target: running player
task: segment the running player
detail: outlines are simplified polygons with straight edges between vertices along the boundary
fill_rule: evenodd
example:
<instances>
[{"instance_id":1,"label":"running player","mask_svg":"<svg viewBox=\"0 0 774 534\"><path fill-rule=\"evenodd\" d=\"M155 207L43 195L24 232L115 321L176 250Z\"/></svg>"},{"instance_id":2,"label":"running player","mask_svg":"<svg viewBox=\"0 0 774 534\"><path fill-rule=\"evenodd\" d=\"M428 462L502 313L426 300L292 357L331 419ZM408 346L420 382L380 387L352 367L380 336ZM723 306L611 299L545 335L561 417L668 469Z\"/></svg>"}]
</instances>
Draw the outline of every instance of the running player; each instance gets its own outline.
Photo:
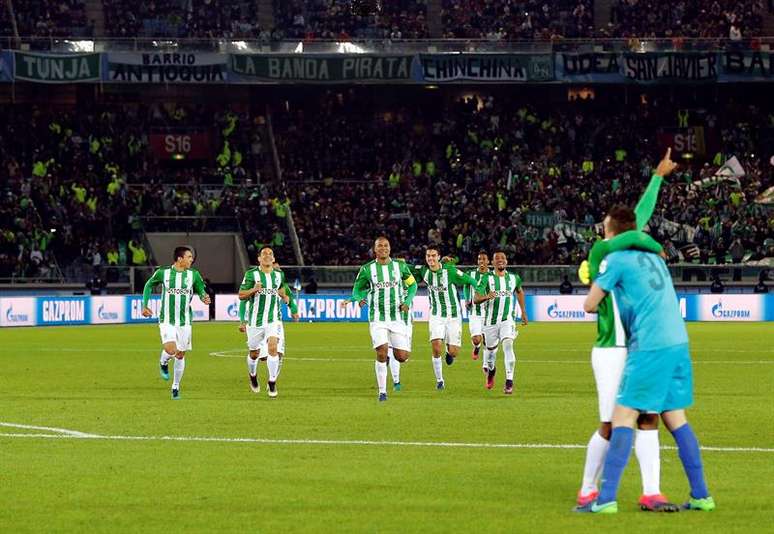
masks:
<instances>
[{"instance_id":1,"label":"running player","mask_svg":"<svg viewBox=\"0 0 774 534\"><path fill-rule=\"evenodd\" d=\"M169 379L168 361L174 357L174 373L171 393L173 401L180 399L180 384L185 368L185 354L192 349L192 316L191 305L194 292L206 306L210 304L210 298L205 292L205 285L199 272L191 267L194 261L194 256L191 248L184 246L174 248L174 263L170 266L158 268L146 283L143 291L142 316L151 318L152 312L148 306L153 289L157 285L161 285L161 304L159 310L159 326L163 348L160 357L160 375L165 381Z\"/></svg>"},{"instance_id":2,"label":"running player","mask_svg":"<svg viewBox=\"0 0 774 534\"><path fill-rule=\"evenodd\" d=\"M472 356L473 361L479 358L481 344L483 341L483 323L486 304L475 304L473 300L473 295L468 285L464 286L464 298L469 311L468 315L470 336L473 347ZM473 270L466 274L475 279L477 286L482 279L487 277L490 272L489 265L489 258L486 252L482 251L478 253L477 262L478 268ZM486 367L486 361L482 360L483 367Z\"/></svg>"},{"instance_id":3,"label":"running player","mask_svg":"<svg viewBox=\"0 0 774 534\"><path fill-rule=\"evenodd\" d=\"M268 338L265 337L258 351L256 365L254 374L250 373L253 358L250 352L248 353L247 360L251 390L256 393L260 392L260 382L258 378L258 364L262 361L266 362L268 357ZM296 323L299 319L297 305L286 280L282 287L286 295L282 299L288 307L292 318ZM285 340L284 323L281 319L280 315L278 334L277 353L279 357L279 367L277 373L277 379L281 371L285 349ZM240 326L239 329L244 334L247 330L245 319L247 304L246 300L240 300L239 309ZM276 261L273 265L274 270L281 272L280 265Z\"/></svg>"},{"instance_id":4,"label":"running player","mask_svg":"<svg viewBox=\"0 0 774 534\"><path fill-rule=\"evenodd\" d=\"M388 345L392 346L395 359L399 362L405 362L410 356L410 350L408 313L417 290L417 284L408 266L404 263L390 258L390 241L383 236L376 239L374 243L375 260L370 261L361 267L354 284L350 301L369 306L369 328L373 347L376 353L375 370L380 402L387 400L386 388L387 380L387 361ZM346 300L341 305L346 306Z\"/></svg>"},{"instance_id":5,"label":"running player","mask_svg":"<svg viewBox=\"0 0 774 534\"><path fill-rule=\"evenodd\" d=\"M426 248L426 265L418 265L412 268L412 274L425 282L428 289L430 309L429 327L433 367L436 380L436 389L441 390L446 389L443 377L441 355L445 353L446 365L452 365L461 347L462 331L462 311L458 293L458 286L472 287L480 295L485 296L484 292L474 278L467 275L452 265L441 265L439 249L433 244Z\"/></svg>"},{"instance_id":6,"label":"running player","mask_svg":"<svg viewBox=\"0 0 774 534\"><path fill-rule=\"evenodd\" d=\"M506 379L504 389L505 394L512 395L516 360L514 349L514 341L518 334L516 330L515 317L516 313L515 304L517 298L521 311L522 325L528 325L528 320L521 277L516 274L507 271L507 258L504 251L496 251L493 256L494 271L487 276L484 282L484 287L488 292L486 296L474 295L474 304L487 301L483 332L486 347L485 360L485 371L487 376L486 385L487 389L493 389L496 370L496 356L499 345L503 347L506 372Z\"/></svg>"},{"instance_id":7,"label":"running player","mask_svg":"<svg viewBox=\"0 0 774 534\"><path fill-rule=\"evenodd\" d=\"M634 250L627 250L610 253L599 266L599 275L595 280L584 303L586 313L594 313L607 293L615 291L623 325L629 335L627 342L629 351L612 419L612 432L603 470L602 485L597 499L583 506L576 507L575 511L608 514L617 512L616 495L623 471L628 461L633 439L633 428L640 413L651 412L659 414L676 441L679 455L691 488L689 501L684 505L684 509L708 511L715 510L715 504L706 486L698 441L686 417L685 411L693 402L692 366L688 346L688 337L670 274L663 259L655 254ZM616 234L636 227L636 217L632 209L617 205L611 209L605 220L606 234Z\"/></svg>"},{"instance_id":8,"label":"running player","mask_svg":"<svg viewBox=\"0 0 774 534\"><path fill-rule=\"evenodd\" d=\"M259 391L257 376L258 359L262 343L266 340L268 356L267 360L268 376L267 384L269 397L275 398L278 394L276 383L280 365L278 351L278 345L280 336L281 318L280 312L281 300L287 297L284 287L286 284L283 272L273 268L275 262L273 250L267 246L260 250L258 258L259 266L248 270L245 274L239 289L239 299L246 302L244 317L240 316L247 333L248 354L247 363L251 389L255 392Z\"/></svg>"}]
</instances>

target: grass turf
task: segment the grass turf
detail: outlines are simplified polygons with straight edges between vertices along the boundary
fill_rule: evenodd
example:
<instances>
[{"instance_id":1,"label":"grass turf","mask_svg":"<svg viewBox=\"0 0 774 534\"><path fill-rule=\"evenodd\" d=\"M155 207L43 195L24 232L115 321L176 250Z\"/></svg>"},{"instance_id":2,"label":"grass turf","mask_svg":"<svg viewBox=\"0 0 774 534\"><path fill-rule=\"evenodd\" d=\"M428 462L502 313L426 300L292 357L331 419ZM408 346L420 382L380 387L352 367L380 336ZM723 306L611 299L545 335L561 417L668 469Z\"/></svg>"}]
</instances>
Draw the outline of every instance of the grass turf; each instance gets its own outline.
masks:
<instances>
[{"instance_id":1,"label":"grass turf","mask_svg":"<svg viewBox=\"0 0 774 534\"><path fill-rule=\"evenodd\" d=\"M774 331L770 324L690 324L694 365L696 404L689 416L703 446L765 448L769 451L703 452L707 479L718 506L716 513L646 514L638 511L639 475L634 457L623 477L617 517L590 517L571 514L585 452L583 448L526 448L440 447L409 444L278 443L17 437L8 434L53 434L49 431L0 426L0 531L304 531L474 531L597 532L602 523L635 532L700 531L705 532L764 532L774 520ZM179 402L169 400L169 385L158 377L159 338L156 325L1 329L0 422L67 429L107 436L155 436L392 442L585 445L596 424L596 398L588 356L595 331L592 324L531 324L518 337L516 390L512 398L502 394L502 364L494 391L484 390L480 361L472 362L467 341L456 364L444 368L447 391L435 391L425 323L415 324L414 355L402 370L403 392L389 392L389 402L377 404L372 354L366 324L287 324L287 356L279 382L279 399L268 399L265 386L266 367L262 364L263 389L258 396L249 391L244 359L244 340L234 324L195 324L194 350L189 354ZM675 450L662 450L662 491L681 503L689 491ZM662 445L674 445L669 434L661 430Z\"/></svg>"}]
</instances>

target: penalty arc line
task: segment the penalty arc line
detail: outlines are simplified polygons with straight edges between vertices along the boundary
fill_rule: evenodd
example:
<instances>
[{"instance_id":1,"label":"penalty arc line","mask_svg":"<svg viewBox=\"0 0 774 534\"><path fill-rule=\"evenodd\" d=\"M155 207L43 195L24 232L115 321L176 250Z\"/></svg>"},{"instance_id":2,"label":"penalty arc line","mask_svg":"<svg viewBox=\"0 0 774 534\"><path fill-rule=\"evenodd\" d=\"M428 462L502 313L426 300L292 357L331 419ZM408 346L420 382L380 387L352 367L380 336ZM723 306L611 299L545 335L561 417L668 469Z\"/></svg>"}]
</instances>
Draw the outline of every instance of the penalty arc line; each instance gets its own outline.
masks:
<instances>
[{"instance_id":1,"label":"penalty arc line","mask_svg":"<svg viewBox=\"0 0 774 534\"><path fill-rule=\"evenodd\" d=\"M36 427L0 422L0 426L30 429L40 429L44 428L58 433L49 434L0 433L0 438L59 439L105 440L114 441L162 441L185 442L244 443L292 445L334 445L357 446L400 446L452 448L513 449L586 449L587 445L581 444L519 443L482 443L379 440L342 440L308 439L252 438L201 437L193 436L152 436L106 435L90 434L71 430L47 427ZM774 453L774 448L746 447L721 447L703 446L700 450L711 452L753 452ZM666 446L661 448L665 450L676 450L676 447Z\"/></svg>"}]
</instances>

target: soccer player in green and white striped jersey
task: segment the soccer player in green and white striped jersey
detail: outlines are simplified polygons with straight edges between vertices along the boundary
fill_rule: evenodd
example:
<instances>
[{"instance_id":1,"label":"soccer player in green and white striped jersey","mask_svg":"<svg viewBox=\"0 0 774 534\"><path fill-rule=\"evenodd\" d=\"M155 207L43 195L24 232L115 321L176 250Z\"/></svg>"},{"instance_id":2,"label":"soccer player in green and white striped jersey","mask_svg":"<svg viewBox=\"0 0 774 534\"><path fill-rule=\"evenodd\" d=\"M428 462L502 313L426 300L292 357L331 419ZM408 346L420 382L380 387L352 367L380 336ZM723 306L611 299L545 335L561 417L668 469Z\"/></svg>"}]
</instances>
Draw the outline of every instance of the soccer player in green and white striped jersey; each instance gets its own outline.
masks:
<instances>
[{"instance_id":1,"label":"soccer player in green and white striped jersey","mask_svg":"<svg viewBox=\"0 0 774 534\"><path fill-rule=\"evenodd\" d=\"M280 336L281 318L281 302L287 299L285 277L282 271L274 269L275 260L273 250L267 246L260 250L258 258L259 266L248 270L245 274L239 289L239 299L245 303L245 307L240 306L240 318L247 333L248 354L247 361L251 389L258 393L257 370L259 352L263 341L267 340L268 395L274 399L278 394L276 383L279 372L279 364L278 345Z\"/></svg>"},{"instance_id":2,"label":"soccer player in green and white striped jersey","mask_svg":"<svg viewBox=\"0 0 774 534\"><path fill-rule=\"evenodd\" d=\"M191 302L195 292L204 304L209 305L211 300L205 292L205 285L199 272L191 267L194 260L192 248L181 246L174 249L174 265L158 268L144 286L142 308L143 317L152 317L152 312L148 306L153 289L157 285L162 285L162 298L159 310L159 325L163 348L160 358L160 374L164 380L169 380L168 360L175 358L172 391L172 399L176 400L180 398L179 388L185 367L185 352L191 350L191 327L192 321Z\"/></svg>"},{"instance_id":3,"label":"soccer player in green and white striped jersey","mask_svg":"<svg viewBox=\"0 0 774 534\"><path fill-rule=\"evenodd\" d=\"M464 296L468 310L469 330L473 347L472 356L473 361L479 358L481 344L483 340L483 325L486 303L475 304L473 301L473 295L468 286L464 286ZM483 279L487 277L490 272L489 263L489 258L487 252L481 251L477 257L477 268L466 273L471 277L474 278L477 284ZM486 366L485 360L482 365Z\"/></svg>"},{"instance_id":4,"label":"soccer player in green and white striped jersey","mask_svg":"<svg viewBox=\"0 0 774 534\"><path fill-rule=\"evenodd\" d=\"M348 300L369 306L369 328L373 347L376 352L375 370L379 394L379 401L386 401L387 369L388 345L392 346L395 359L400 362L405 362L410 356L411 349L408 331L409 326L408 315L412 301L417 291L417 282L405 262L391 259L390 254L391 250L389 240L383 236L376 239L374 245L375 260L368 262L360 268L352 290L352 297ZM346 301L342 301L342 306L346 306Z\"/></svg>"},{"instance_id":5,"label":"soccer player in green and white striped jersey","mask_svg":"<svg viewBox=\"0 0 774 534\"><path fill-rule=\"evenodd\" d=\"M446 388L443 377L441 355L445 352L446 365L452 365L461 347L462 329L462 306L458 293L458 286L473 287L475 292L486 295L476 280L467 275L453 265L448 264L442 265L440 261L440 252L436 246L431 245L426 248L426 265L418 265L412 268L412 273L416 278L424 281L428 289L430 312L429 327L433 367L438 391Z\"/></svg>"},{"instance_id":6,"label":"soccer player in green and white striped jersey","mask_svg":"<svg viewBox=\"0 0 774 534\"><path fill-rule=\"evenodd\" d=\"M486 387L490 390L494 384L496 355L499 345L503 346L506 371L505 394L512 394L516 359L514 349L514 341L517 336L515 321L516 311L515 305L517 299L521 310L522 324L527 325L528 321L521 278L518 274L507 272L507 258L505 252L497 251L493 256L494 271L488 275L485 285L488 292L486 296L482 297L478 294L474 296L474 303L486 302L483 333L487 350L485 355L487 376Z\"/></svg>"}]
</instances>

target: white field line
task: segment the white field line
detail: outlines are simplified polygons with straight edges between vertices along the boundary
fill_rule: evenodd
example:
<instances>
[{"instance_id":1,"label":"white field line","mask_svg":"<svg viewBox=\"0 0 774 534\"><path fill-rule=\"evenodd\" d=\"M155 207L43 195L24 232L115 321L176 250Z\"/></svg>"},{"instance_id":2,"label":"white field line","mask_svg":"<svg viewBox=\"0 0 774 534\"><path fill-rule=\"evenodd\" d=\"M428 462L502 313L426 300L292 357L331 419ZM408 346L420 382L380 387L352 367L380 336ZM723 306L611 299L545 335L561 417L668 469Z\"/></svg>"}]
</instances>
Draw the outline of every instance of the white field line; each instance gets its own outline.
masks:
<instances>
[{"instance_id":1,"label":"white field line","mask_svg":"<svg viewBox=\"0 0 774 534\"><path fill-rule=\"evenodd\" d=\"M326 358L304 357L284 357L285 360L319 362L350 362L354 363L369 362L374 362L373 358L369 359L361 358ZM745 365L774 364L774 360L700 360L694 360L693 364L715 364L738 365ZM517 356L517 363L542 364L581 364L590 365L590 358L586 360L542 360L522 359ZM245 358L247 352L242 349L233 349L230 350L210 352L209 356L224 358Z\"/></svg>"},{"instance_id":2,"label":"white field line","mask_svg":"<svg viewBox=\"0 0 774 534\"><path fill-rule=\"evenodd\" d=\"M162 441L185 442L242 443L298 445L338 445L361 446L396 446L456 448L511 449L585 449L587 445L579 444L520 443L482 443L379 440L336 440L312 439L243 438L178 436L153 436L107 435L90 434L61 428L39 427L4 422L0 422L0 426L12 428L33 429L47 429L57 433L50 434L0 433L0 438L59 439L72 439L126 441ZM774 448L748 447L711 447L702 446L702 451L719 452L751 452L774 453ZM664 446L664 450L676 450L676 447Z\"/></svg>"}]
</instances>

